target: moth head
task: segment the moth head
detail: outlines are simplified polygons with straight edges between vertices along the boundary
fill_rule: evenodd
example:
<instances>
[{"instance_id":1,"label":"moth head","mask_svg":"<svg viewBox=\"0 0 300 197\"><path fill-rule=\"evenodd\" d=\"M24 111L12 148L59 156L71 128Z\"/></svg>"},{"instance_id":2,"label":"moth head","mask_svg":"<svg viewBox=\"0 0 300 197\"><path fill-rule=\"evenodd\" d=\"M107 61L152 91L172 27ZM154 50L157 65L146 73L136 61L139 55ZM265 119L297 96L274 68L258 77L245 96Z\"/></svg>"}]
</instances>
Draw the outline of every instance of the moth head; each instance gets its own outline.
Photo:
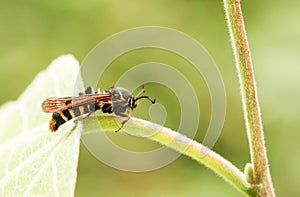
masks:
<instances>
[{"instance_id":1,"label":"moth head","mask_svg":"<svg viewBox=\"0 0 300 197\"><path fill-rule=\"evenodd\" d=\"M138 93L136 97L131 96L131 98L129 102L129 106L132 110L138 106L138 100L142 99L146 99L150 101L153 105L156 101L156 99L153 99L148 96L144 96L146 95L142 96L142 95L145 91L144 86L143 86L141 91Z\"/></svg>"}]
</instances>

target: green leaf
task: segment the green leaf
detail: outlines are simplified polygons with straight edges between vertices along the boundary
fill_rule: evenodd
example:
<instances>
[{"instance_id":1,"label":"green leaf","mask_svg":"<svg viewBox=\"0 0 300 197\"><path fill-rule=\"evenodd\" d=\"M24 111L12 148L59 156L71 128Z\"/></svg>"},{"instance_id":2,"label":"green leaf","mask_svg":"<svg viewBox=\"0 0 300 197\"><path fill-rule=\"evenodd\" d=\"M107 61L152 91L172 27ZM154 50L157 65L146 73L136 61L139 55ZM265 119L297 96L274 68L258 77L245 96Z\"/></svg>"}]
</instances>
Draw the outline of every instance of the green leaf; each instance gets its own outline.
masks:
<instances>
[{"instance_id":1,"label":"green leaf","mask_svg":"<svg viewBox=\"0 0 300 197\"><path fill-rule=\"evenodd\" d=\"M9 102L0 107L0 123L1 127L0 136L0 196L73 196L75 188L77 172L76 171L78 160L80 137L72 120L65 124L55 133L50 133L48 129L48 124L51 114L44 113L41 108L41 104L47 97L73 95L76 79L80 82L78 86L82 89L82 83L78 77L79 69L79 64L72 55L63 55L52 62L48 68L37 75L33 81L27 88L17 101Z\"/></svg>"}]
</instances>

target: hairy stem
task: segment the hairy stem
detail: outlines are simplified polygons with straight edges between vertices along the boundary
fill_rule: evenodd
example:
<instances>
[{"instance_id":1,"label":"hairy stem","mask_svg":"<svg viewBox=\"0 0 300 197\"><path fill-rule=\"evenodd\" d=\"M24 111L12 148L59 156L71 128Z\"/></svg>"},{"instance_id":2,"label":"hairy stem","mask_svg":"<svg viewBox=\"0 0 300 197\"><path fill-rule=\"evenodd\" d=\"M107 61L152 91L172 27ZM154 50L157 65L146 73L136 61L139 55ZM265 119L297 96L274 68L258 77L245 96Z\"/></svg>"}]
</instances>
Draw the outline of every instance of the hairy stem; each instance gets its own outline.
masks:
<instances>
[{"instance_id":1,"label":"hairy stem","mask_svg":"<svg viewBox=\"0 0 300 197\"><path fill-rule=\"evenodd\" d=\"M253 196L255 188L250 184L246 180L246 176L237 168L231 163L218 154L214 152L208 148L193 140L188 138L177 132L171 130L160 125L155 124L147 121L135 118L131 118L126 124L119 132L125 132L131 135L135 136L149 139L171 148L177 151L190 157L209 168L222 177L228 182L234 186L241 191L251 196ZM118 129L121 118L109 115L101 115L97 118L88 118L83 121L82 130L83 131L82 135L89 134L94 131L98 132L99 130L104 131L115 131Z\"/></svg>"},{"instance_id":2,"label":"hairy stem","mask_svg":"<svg viewBox=\"0 0 300 197\"><path fill-rule=\"evenodd\" d=\"M261 117L254 76L250 52L245 29L239 0L224 0L224 6L228 23L229 30L236 63L236 67L240 84L243 108L251 154L251 160L253 168L253 178L252 183L255 185L261 185L257 195L260 196L275 196L274 190L272 185L271 178L269 171L268 163L262 126Z\"/></svg>"}]
</instances>

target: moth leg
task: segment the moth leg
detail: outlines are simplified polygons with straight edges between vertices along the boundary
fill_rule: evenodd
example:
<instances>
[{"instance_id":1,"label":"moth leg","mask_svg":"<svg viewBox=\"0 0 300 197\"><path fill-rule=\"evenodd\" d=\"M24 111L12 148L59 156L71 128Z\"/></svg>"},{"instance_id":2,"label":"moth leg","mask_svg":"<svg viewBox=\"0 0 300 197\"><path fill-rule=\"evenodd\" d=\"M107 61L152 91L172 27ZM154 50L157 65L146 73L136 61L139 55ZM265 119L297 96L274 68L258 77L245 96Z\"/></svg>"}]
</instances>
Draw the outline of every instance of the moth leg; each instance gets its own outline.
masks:
<instances>
[{"instance_id":1,"label":"moth leg","mask_svg":"<svg viewBox=\"0 0 300 197\"><path fill-rule=\"evenodd\" d=\"M81 121L89 117L90 117L91 114L95 112L92 112L94 111L90 112L81 116L76 118L74 121L76 123L79 121Z\"/></svg>"},{"instance_id":2,"label":"moth leg","mask_svg":"<svg viewBox=\"0 0 300 197\"><path fill-rule=\"evenodd\" d=\"M126 119L125 120L121 122L121 127L120 127L114 132L117 132L121 130L125 124L129 121L130 117L128 114L124 113L117 113L116 115L120 116L121 117L125 117Z\"/></svg>"}]
</instances>

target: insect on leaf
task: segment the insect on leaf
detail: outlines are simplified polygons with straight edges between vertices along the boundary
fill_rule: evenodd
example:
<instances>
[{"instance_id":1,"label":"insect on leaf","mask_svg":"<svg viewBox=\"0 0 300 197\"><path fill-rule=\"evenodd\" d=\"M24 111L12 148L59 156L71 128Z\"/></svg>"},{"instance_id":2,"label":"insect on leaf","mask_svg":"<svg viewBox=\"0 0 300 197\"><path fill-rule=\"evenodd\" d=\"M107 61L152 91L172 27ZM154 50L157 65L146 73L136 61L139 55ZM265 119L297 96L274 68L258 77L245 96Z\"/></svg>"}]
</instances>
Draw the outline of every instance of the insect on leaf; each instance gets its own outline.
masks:
<instances>
[{"instance_id":1,"label":"insect on leaf","mask_svg":"<svg viewBox=\"0 0 300 197\"><path fill-rule=\"evenodd\" d=\"M17 101L9 102L0 107L0 175L0 196L74 196L75 187L77 172L76 172L78 160L80 138L72 120L56 133L50 133L48 129L48 122L51 115L43 113L41 109L41 104L46 97L53 96L72 95L75 87L74 81L78 78L79 67L78 63L72 55L63 55L52 62L48 68L37 75L33 81L27 88Z\"/></svg>"}]
</instances>

